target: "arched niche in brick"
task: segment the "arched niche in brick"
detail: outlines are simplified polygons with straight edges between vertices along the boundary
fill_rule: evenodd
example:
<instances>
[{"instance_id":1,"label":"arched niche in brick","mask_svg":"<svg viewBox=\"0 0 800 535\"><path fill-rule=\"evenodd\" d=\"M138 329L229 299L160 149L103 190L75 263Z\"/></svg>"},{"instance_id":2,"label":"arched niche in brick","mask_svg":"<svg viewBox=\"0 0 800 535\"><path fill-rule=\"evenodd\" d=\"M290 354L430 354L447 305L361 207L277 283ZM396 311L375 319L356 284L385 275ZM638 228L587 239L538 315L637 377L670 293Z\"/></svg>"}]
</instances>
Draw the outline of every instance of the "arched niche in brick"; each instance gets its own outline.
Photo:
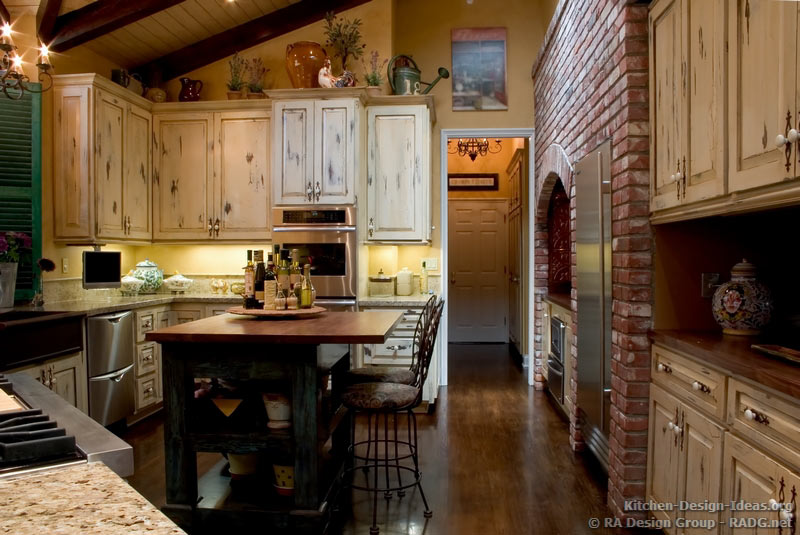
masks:
<instances>
[{"instance_id":1,"label":"arched niche in brick","mask_svg":"<svg viewBox=\"0 0 800 535\"><path fill-rule=\"evenodd\" d=\"M546 222L549 204L553 189L558 181L560 180L568 197L571 197L572 175L572 167L564 150L561 145L553 143L545 151L542 157L540 165L540 175L537 181L536 214L537 221Z\"/></svg>"}]
</instances>

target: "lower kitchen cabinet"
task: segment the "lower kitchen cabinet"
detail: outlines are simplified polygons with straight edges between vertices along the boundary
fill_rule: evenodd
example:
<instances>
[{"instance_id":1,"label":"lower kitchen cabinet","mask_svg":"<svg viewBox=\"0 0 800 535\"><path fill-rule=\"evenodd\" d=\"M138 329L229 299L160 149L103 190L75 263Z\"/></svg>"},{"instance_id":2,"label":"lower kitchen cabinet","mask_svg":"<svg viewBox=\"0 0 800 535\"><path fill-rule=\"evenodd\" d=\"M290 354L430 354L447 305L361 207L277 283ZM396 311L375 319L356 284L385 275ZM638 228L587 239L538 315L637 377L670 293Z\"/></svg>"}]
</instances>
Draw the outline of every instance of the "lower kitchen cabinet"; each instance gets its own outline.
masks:
<instances>
[{"instance_id":1,"label":"lower kitchen cabinet","mask_svg":"<svg viewBox=\"0 0 800 535\"><path fill-rule=\"evenodd\" d=\"M200 303L184 303L172 305L171 325L183 324L201 319L206 316L206 306Z\"/></svg>"},{"instance_id":2,"label":"lower kitchen cabinet","mask_svg":"<svg viewBox=\"0 0 800 535\"><path fill-rule=\"evenodd\" d=\"M34 378L56 393L83 412L88 414L88 402L87 369L83 352L78 352L73 354L45 361L34 365L5 372L12 373L22 372Z\"/></svg>"},{"instance_id":3,"label":"lower kitchen cabinet","mask_svg":"<svg viewBox=\"0 0 800 535\"><path fill-rule=\"evenodd\" d=\"M131 423L155 411L158 407L158 403L162 401L160 347L157 343L143 341L146 333L157 329L167 327L172 324L169 307L163 307L140 309L135 312L136 319L135 378L135 412L127 421Z\"/></svg>"}]
</instances>

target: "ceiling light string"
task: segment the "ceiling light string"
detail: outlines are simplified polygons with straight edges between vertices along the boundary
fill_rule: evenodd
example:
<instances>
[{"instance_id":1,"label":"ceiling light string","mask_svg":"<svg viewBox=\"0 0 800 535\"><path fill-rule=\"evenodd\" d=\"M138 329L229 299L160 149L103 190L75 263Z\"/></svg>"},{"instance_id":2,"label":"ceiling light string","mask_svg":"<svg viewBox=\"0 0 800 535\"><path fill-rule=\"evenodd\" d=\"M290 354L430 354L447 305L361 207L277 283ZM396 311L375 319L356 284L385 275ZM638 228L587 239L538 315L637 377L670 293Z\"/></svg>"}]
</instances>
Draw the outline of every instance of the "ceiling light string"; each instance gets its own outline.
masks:
<instances>
[{"instance_id":1,"label":"ceiling light string","mask_svg":"<svg viewBox=\"0 0 800 535\"><path fill-rule=\"evenodd\" d=\"M7 21L2 21L3 25L0 29L0 51L2 51L2 60L0 60L0 87L7 98L15 100L21 99L25 92L36 93L42 93L52 88L53 80L50 72L53 68L50 62L48 46L41 42L37 52L38 59L36 64L38 71L38 81L42 84L40 89L36 89L32 84L30 79L23 71L23 60L13 42L11 24Z\"/></svg>"}]
</instances>

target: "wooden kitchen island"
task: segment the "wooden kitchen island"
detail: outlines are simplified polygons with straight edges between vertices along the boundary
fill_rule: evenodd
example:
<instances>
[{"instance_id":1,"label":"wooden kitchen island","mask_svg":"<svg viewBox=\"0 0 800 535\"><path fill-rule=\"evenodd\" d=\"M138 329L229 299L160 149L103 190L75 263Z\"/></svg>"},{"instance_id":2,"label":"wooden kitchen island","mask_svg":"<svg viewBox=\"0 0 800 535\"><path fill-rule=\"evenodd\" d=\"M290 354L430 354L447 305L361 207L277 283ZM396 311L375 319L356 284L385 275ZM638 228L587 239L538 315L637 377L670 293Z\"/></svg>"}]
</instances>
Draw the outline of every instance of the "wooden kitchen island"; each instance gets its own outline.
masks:
<instances>
[{"instance_id":1,"label":"wooden kitchen island","mask_svg":"<svg viewBox=\"0 0 800 535\"><path fill-rule=\"evenodd\" d=\"M349 344L382 344L402 317L400 311L369 311L365 312L326 312L312 319L268 320L225 314L150 332L146 339L161 343L165 418L166 504L162 511L192 534L218 532L321 533L330 518L331 501L337 494L337 477L345 463L351 417L340 401L344 375L350 367ZM248 484L234 484L214 469L198 481L196 452L259 453L270 462ZM194 399L195 378L217 378L243 386L243 403L227 418L219 415L209 398ZM269 430L259 393L282 388L292 402L292 427L285 430ZM281 497L274 490L271 463L284 464L294 459L294 497ZM236 420L237 411L246 416Z\"/></svg>"}]
</instances>

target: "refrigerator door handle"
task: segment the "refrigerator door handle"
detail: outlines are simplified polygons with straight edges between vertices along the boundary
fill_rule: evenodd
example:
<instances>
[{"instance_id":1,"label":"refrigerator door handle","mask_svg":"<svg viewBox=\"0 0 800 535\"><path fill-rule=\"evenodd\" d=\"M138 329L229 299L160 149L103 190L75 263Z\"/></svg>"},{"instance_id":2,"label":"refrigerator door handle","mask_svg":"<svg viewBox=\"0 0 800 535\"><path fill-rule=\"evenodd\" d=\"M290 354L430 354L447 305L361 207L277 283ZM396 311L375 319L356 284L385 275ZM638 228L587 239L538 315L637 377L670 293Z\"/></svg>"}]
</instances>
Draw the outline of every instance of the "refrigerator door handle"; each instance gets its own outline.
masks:
<instances>
[{"instance_id":1,"label":"refrigerator door handle","mask_svg":"<svg viewBox=\"0 0 800 535\"><path fill-rule=\"evenodd\" d=\"M101 381L108 380L113 381L117 383L121 381L125 374L132 370L135 365L131 364L123 369L105 374L99 376L91 377L89 381Z\"/></svg>"}]
</instances>

